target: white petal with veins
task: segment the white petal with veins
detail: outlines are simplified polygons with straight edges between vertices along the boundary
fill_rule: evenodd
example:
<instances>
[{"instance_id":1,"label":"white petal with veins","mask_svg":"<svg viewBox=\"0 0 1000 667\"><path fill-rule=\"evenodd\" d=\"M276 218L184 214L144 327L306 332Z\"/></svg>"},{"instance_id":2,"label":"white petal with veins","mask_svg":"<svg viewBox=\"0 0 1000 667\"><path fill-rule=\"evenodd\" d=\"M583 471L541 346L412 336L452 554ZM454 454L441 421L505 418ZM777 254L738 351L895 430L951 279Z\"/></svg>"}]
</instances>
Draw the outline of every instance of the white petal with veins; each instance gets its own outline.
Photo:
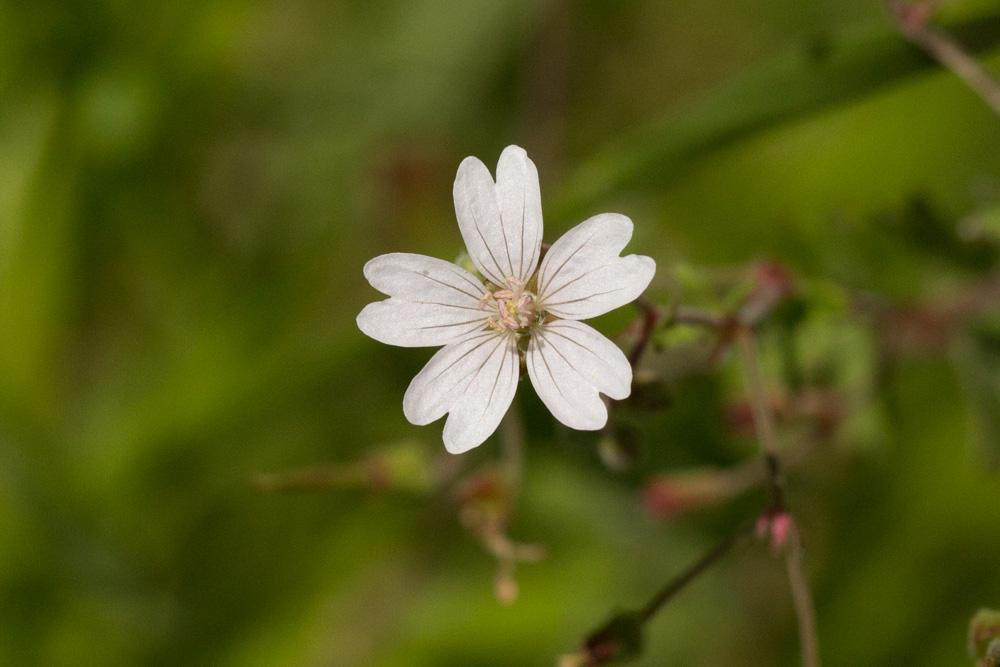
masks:
<instances>
[{"instance_id":1,"label":"white petal with veins","mask_svg":"<svg viewBox=\"0 0 1000 667\"><path fill-rule=\"evenodd\" d=\"M557 419L567 426L581 430L598 430L607 422L607 410L598 393L603 393L617 400L626 398L631 392L632 370L628 360L617 346L590 326L572 320L557 320L541 326L534 332L529 343L526 360L530 379L539 397Z\"/></svg>"},{"instance_id":2,"label":"white petal with veins","mask_svg":"<svg viewBox=\"0 0 1000 667\"><path fill-rule=\"evenodd\" d=\"M483 329L489 314L479 302L486 289L480 281L464 269L445 261L417 254L393 253L373 258L364 266L364 274L373 287L392 298L367 305L357 317L357 324L365 334L384 343L406 347L438 346L461 339L472 332Z\"/></svg>"},{"instance_id":3,"label":"white petal with veins","mask_svg":"<svg viewBox=\"0 0 1000 667\"><path fill-rule=\"evenodd\" d=\"M509 145L502 153L498 162L496 182L487 167L475 157L468 157L460 164L454 185L454 198L459 227L471 259L479 271L496 285L515 287L508 279L513 279L522 285L532 275L537 265L542 236L542 214L537 170L522 148Z\"/></svg>"},{"instance_id":4,"label":"white petal with veins","mask_svg":"<svg viewBox=\"0 0 1000 667\"><path fill-rule=\"evenodd\" d=\"M460 231L471 259L479 271L494 284L502 285L512 270L512 263L506 249L494 182L487 167L475 157L467 157L460 163L453 190L455 207Z\"/></svg>"},{"instance_id":5,"label":"white petal with veins","mask_svg":"<svg viewBox=\"0 0 1000 667\"><path fill-rule=\"evenodd\" d=\"M503 238L513 271L507 276L516 278L521 284L526 283L537 267L543 231L543 222L538 174L535 166L521 147L507 146L498 160L496 182L496 195L499 206L503 231Z\"/></svg>"},{"instance_id":6,"label":"white petal with veins","mask_svg":"<svg viewBox=\"0 0 1000 667\"><path fill-rule=\"evenodd\" d=\"M478 446L494 432L510 405L516 390L519 371L519 362L515 335L486 331L459 342L448 345L439 350L411 382L404 396L403 407L406 418L415 425L426 425L449 413L442 436L448 452L458 454Z\"/></svg>"},{"instance_id":7,"label":"white petal with veins","mask_svg":"<svg viewBox=\"0 0 1000 667\"><path fill-rule=\"evenodd\" d=\"M632 221L621 214L606 213L592 217L568 231L552 245L541 265L538 278L538 295L540 308L557 317L576 320L592 318L631 302L645 290L655 273L655 263L651 258L637 255L618 256L632 236Z\"/></svg>"}]
</instances>

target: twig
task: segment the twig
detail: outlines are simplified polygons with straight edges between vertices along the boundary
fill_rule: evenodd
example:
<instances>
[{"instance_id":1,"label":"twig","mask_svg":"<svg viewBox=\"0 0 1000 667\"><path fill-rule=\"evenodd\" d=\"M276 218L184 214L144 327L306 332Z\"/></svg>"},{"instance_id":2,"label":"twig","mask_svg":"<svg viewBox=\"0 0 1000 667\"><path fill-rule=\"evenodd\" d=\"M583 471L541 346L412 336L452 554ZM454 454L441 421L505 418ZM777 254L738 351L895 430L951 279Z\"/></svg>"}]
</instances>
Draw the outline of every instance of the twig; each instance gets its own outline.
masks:
<instances>
[{"instance_id":1,"label":"twig","mask_svg":"<svg viewBox=\"0 0 1000 667\"><path fill-rule=\"evenodd\" d=\"M730 534L710 550L665 584L647 603L638 613L640 622L646 623L669 601L685 588L713 564L729 552L740 542L750 534L750 527L744 526Z\"/></svg>"},{"instance_id":2,"label":"twig","mask_svg":"<svg viewBox=\"0 0 1000 667\"><path fill-rule=\"evenodd\" d=\"M630 365L635 368L652 339L652 335L662 318L661 310L656 304L643 297L636 301L635 305L641 310L641 319L638 323L638 332L635 343L628 357Z\"/></svg>"},{"instance_id":3,"label":"twig","mask_svg":"<svg viewBox=\"0 0 1000 667\"><path fill-rule=\"evenodd\" d=\"M690 307L678 306L674 310L670 315L669 320L670 324L687 324L700 326L714 330L724 328L728 317Z\"/></svg>"},{"instance_id":4,"label":"twig","mask_svg":"<svg viewBox=\"0 0 1000 667\"><path fill-rule=\"evenodd\" d=\"M765 459L772 496L772 506L768 513L788 512L785 508L781 462L776 431L768 405L761 375L756 342L753 331L747 327L742 327L737 336L741 353L749 398L753 407L754 420ZM800 533L794 521L789 521L785 558L787 574L791 588L801 645L803 667L819 667L820 661L814 608L804 568L803 546Z\"/></svg>"},{"instance_id":5,"label":"twig","mask_svg":"<svg viewBox=\"0 0 1000 667\"><path fill-rule=\"evenodd\" d=\"M782 474L777 436L766 392L761 375L754 333L748 328L742 327L737 335L741 354L743 358L743 367L748 396L753 414L753 421L759 437L767 469L767 479L771 494L772 511L783 511L785 506Z\"/></svg>"},{"instance_id":6,"label":"twig","mask_svg":"<svg viewBox=\"0 0 1000 667\"><path fill-rule=\"evenodd\" d=\"M820 664L818 641L818 634L816 628L815 609L809 584L805 574L804 562L804 550L801 535L796 524L793 521L790 525L786 555L786 570L790 585L799 626L803 664L816 666Z\"/></svg>"},{"instance_id":7,"label":"twig","mask_svg":"<svg viewBox=\"0 0 1000 667\"><path fill-rule=\"evenodd\" d=\"M1000 83L949 34L928 24L935 3L924 2L912 3L905 0L888 0L887 4L889 12L901 34L959 77L995 111L1000 116Z\"/></svg>"},{"instance_id":8,"label":"twig","mask_svg":"<svg viewBox=\"0 0 1000 667\"><path fill-rule=\"evenodd\" d=\"M751 533L749 525L740 527L670 580L654 594L642 608L616 614L595 630L589 633L580 648L574 653L562 657L559 662L560 667L594 667L615 662L626 661L637 656L641 650L643 642L642 636L644 627L666 604L747 537Z\"/></svg>"}]
</instances>

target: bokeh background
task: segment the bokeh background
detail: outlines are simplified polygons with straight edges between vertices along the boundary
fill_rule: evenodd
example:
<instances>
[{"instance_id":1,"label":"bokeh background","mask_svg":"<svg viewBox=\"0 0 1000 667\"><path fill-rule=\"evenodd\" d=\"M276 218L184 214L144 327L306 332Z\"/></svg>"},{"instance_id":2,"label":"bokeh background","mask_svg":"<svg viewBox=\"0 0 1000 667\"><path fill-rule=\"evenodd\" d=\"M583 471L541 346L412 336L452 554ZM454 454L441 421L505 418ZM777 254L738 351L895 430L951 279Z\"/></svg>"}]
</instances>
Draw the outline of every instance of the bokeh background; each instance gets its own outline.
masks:
<instances>
[{"instance_id":1,"label":"bokeh background","mask_svg":"<svg viewBox=\"0 0 1000 667\"><path fill-rule=\"evenodd\" d=\"M778 402L810 389L835 398L835 414L789 474L789 496L805 535L825 665L965 665L965 628L976 607L1000 604L1000 327L989 313L1000 232L1000 120L956 78L901 39L873 0L689 0L621 3L447 0L129 3L61 1L0 2L0 663L7 665L550 665L614 610L640 605L656 587L761 506L755 491L689 511L650 512L650 480L712 466L728 469L755 458L755 442L740 427L741 383L737 361L726 355L714 368L683 363L705 343L697 331L663 330L645 363L659 398L623 405L617 415L636 450L626 471L607 467L596 436L559 429L526 385L517 400L527 428L525 481L509 531L514 538L545 545L547 559L518 568L520 599L507 607L493 597L495 562L463 525L442 474L471 475L501 456L496 437L458 462L443 455L439 426L411 427L402 416L401 395L431 351L382 347L356 330L354 315L377 295L362 279L363 262L380 253L408 250L452 259L462 250L450 198L458 161L475 154L491 166L507 143L524 145L540 168L548 241L592 213L619 210L637 222L631 250L655 257L660 268L650 294L662 303L720 307L764 259L793 275L794 293L761 331L768 377ZM798 664L795 623L782 563L759 544L734 553L687 590L651 623L642 665ZM953 0L934 18L1000 73L1000 2ZM293 494L260 492L258 475L325 465L342 466L331 488ZM610 336L629 326L629 308L595 323ZM782 432L790 451L801 441L802 424ZM364 473L373 460L389 467L377 480Z\"/></svg>"}]
</instances>

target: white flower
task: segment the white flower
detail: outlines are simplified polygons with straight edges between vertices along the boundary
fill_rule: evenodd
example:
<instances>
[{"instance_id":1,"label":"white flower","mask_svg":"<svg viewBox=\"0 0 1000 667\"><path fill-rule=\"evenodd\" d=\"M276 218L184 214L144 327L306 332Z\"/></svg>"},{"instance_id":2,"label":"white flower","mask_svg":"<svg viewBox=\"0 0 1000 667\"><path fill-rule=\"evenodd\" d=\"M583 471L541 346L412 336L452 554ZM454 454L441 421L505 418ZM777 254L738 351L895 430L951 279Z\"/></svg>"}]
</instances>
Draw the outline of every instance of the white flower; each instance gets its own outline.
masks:
<instances>
[{"instance_id":1,"label":"white flower","mask_svg":"<svg viewBox=\"0 0 1000 667\"><path fill-rule=\"evenodd\" d=\"M404 415L414 425L426 425L448 414L442 437L449 453L462 453L479 445L493 433L513 400L523 359L535 391L559 422L578 430L598 430L607 423L607 410L598 393L620 400L631 394L632 368L620 349L596 330L578 321L598 316L632 301L646 289L656 269L651 257L619 254L632 236L632 222L622 214L599 214L574 227L552 245L539 264L543 226L537 169L522 148L510 146L499 156L496 183L484 163L470 156L460 164L453 190L459 227L472 262L485 280L454 264L418 254L394 253L375 257L364 266L364 274L371 285L391 298L367 305L357 317L358 327L367 335L386 344L408 347L443 346L410 383L403 400Z\"/></svg>"}]
</instances>

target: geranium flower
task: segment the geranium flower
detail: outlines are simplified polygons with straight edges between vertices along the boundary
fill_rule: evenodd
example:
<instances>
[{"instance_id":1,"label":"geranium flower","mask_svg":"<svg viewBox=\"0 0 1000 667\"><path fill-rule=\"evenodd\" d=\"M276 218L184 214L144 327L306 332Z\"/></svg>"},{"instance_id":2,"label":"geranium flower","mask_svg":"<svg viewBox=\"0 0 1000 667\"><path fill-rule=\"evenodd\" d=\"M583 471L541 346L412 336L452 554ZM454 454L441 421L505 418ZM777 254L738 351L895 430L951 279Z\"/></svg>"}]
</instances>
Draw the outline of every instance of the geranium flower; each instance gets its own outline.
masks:
<instances>
[{"instance_id":1,"label":"geranium flower","mask_svg":"<svg viewBox=\"0 0 1000 667\"><path fill-rule=\"evenodd\" d=\"M404 416L415 425L427 425L448 414L442 437L448 452L461 453L480 445L494 432L512 402L523 363L539 397L557 419L570 428L596 431L605 425L608 413L599 393L620 401L630 394L633 371L626 357L614 343L580 320L595 317L633 301L646 289L656 269L653 259L640 255L619 256L632 236L633 223L626 216L609 213L595 215L567 232L548 249L540 263L543 223L537 170L523 149L510 145L500 155L495 183L485 164L471 156L460 164L454 186L454 200L460 230L477 275L453 263L417 254L393 253L374 258L364 266L364 275L373 287L391 298L367 305L356 318L363 333L383 343L406 347L443 346L410 383L403 400Z\"/></svg>"}]
</instances>

